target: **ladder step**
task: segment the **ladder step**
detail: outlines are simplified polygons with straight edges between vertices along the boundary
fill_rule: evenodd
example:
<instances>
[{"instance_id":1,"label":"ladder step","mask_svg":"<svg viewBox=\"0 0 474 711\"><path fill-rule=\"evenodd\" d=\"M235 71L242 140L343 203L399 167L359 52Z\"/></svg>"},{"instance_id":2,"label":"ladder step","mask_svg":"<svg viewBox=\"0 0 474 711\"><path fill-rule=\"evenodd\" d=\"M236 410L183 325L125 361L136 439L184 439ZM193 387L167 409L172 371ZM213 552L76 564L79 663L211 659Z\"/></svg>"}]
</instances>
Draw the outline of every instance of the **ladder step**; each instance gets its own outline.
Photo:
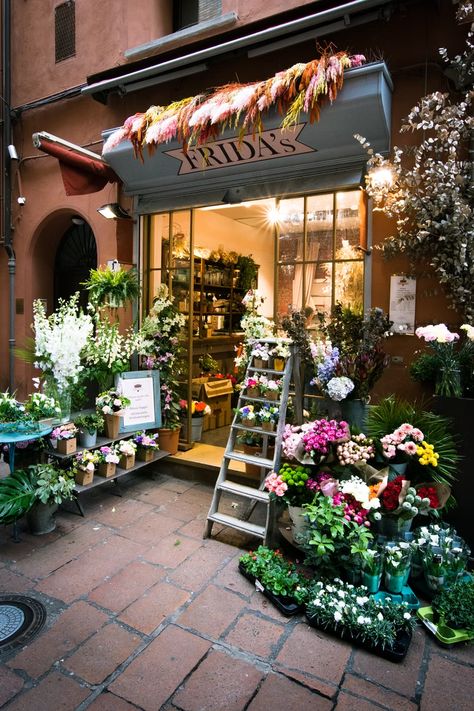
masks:
<instances>
[{"instance_id":1,"label":"ladder step","mask_svg":"<svg viewBox=\"0 0 474 711\"><path fill-rule=\"evenodd\" d=\"M269 501L269 492L260 490L228 480L217 484L217 488L225 492L232 493L241 496L257 500L261 502L268 503Z\"/></svg>"},{"instance_id":2,"label":"ladder step","mask_svg":"<svg viewBox=\"0 0 474 711\"><path fill-rule=\"evenodd\" d=\"M265 527L237 519L231 516L221 513L215 513L207 516L208 520L245 532L250 533L262 539L265 537Z\"/></svg>"},{"instance_id":3,"label":"ladder step","mask_svg":"<svg viewBox=\"0 0 474 711\"><path fill-rule=\"evenodd\" d=\"M273 467L273 460L261 457L246 454L242 452L232 451L224 453L224 458L229 459L246 462L258 466L270 469L274 468Z\"/></svg>"},{"instance_id":4,"label":"ladder step","mask_svg":"<svg viewBox=\"0 0 474 711\"><path fill-rule=\"evenodd\" d=\"M276 406L280 405L280 400L270 400L267 398L250 397L243 394L241 394L239 399L245 400L250 402L254 401L256 402L270 404Z\"/></svg>"},{"instance_id":5,"label":"ladder step","mask_svg":"<svg viewBox=\"0 0 474 711\"><path fill-rule=\"evenodd\" d=\"M232 427L236 429L254 432L258 434L267 435L275 437L277 436L277 430L270 431L262 428L256 427L252 427L244 426L240 424L233 424Z\"/></svg>"},{"instance_id":6,"label":"ladder step","mask_svg":"<svg viewBox=\"0 0 474 711\"><path fill-rule=\"evenodd\" d=\"M267 368L257 368L252 366L248 368L249 371L253 371L264 372L270 374L281 375L279 376L283 377L285 373L285 370L275 370Z\"/></svg>"}]
</instances>

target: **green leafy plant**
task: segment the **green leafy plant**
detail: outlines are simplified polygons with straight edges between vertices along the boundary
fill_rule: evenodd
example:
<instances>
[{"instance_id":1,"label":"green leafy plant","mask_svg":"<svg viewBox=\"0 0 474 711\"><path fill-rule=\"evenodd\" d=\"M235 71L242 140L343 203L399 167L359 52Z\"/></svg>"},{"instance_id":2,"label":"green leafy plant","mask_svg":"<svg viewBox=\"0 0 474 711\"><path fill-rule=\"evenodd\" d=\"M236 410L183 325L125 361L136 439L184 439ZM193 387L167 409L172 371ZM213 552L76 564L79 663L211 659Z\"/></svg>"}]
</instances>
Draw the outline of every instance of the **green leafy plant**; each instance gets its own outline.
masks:
<instances>
[{"instance_id":1,"label":"green leafy plant","mask_svg":"<svg viewBox=\"0 0 474 711\"><path fill-rule=\"evenodd\" d=\"M258 267L251 255L244 255L240 254L238 256L235 268L239 271L238 286L243 290L247 291L252 288L255 288L258 274Z\"/></svg>"},{"instance_id":2,"label":"green leafy plant","mask_svg":"<svg viewBox=\"0 0 474 711\"><path fill-rule=\"evenodd\" d=\"M249 575L255 576L265 588L275 595L292 598L299 603L305 602L308 594L308 579L299 572L294 564L286 560L278 550L273 550L260 545L257 550L244 554L239 561Z\"/></svg>"},{"instance_id":3,"label":"green leafy plant","mask_svg":"<svg viewBox=\"0 0 474 711\"><path fill-rule=\"evenodd\" d=\"M17 469L8 477L0 480L0 523L4 524L9 524L14 522L26 514L32 507L36 499L36 482L35 478L29 470L28 471Z\"/></svg>"},{"instance_id":4,"label":"green leafy plant","mask_svg":"<svg viewBox=\"0 0 474 711\"><path fill-rule=\"evenodd\" d=\"M88 413L78 416L74 421L76 426L81 430L86 431L90 434L92 434L96 431L102 430L104 423L104 419L100 414L96 413Z\"/></svg>"},{"instance_id":5,"label":"green leafy plant","mask_svg":"<svg viewBox=\"0 0 474 711\"><path fill-rule=\"evenodd\" d=\"M55 503L59 504L64 500L73 498L73 491L75 484L74 479L68 472L56 468L50 464L40 464L29 467L30 473L35 481L35 497L43 503Z\"/></svg>"},{"instance_id":6,"label":"green leafy plant","mask_svg":"<svg viewBox=\"0 0 474 711\"><path fill-rule=\"evenodd\" d=\"M207 373L217 373L219 370L219 364L208 352L200 357L198 362L202 372Z\"/></svg>"},{"instance_id":7,"label":"green leafy plant","mask_svg":"<svg viewBox=\"0 0 474 711\"><path fill-rule=\"evenodd\" d=\"M137 271L133 268L129 270L120 269L116 270L106 267L91 270L88 280L83 284L89 292L89 298L92 304L99 307L104 306L114 309L124 306L127 302L131 302L138 298L140 291L140 286Z\"/></svg>"},{"instance_id":8,"label":"green leafy plant","mask_svg":"<svg viewBox=\"0 0 474 711\"><path fill-rule=\"evenodd\" d=\"M432 604L433 611L443 620L444 624L450 627L461 629L465 629L470 633L474 633L474 579L458 581L450 587L442 591L433 599Z\"/></svg>"},{"instance_id":9,"label":"green leafy plant","mask_svg":"<svg viewBox=\"0 0 474 711\"><path fill-rule=\"evenodd\" d=\"M7 392L1 393L0 391L0 423L14 422L18 420L24 419L25 413L25 407L15 399L15 397Z\"/></svg>"}]
</instances>

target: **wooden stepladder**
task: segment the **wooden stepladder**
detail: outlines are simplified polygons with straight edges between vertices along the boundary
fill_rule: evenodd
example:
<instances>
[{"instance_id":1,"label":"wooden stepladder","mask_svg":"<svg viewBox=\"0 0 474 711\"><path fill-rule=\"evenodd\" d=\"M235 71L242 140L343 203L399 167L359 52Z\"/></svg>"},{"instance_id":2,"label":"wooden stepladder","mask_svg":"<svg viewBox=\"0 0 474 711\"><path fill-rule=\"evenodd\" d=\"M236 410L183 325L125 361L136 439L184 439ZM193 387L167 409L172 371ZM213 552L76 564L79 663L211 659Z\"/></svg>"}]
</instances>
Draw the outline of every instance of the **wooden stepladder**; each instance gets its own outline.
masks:
<instances>
[{"instance_id":1,"label":"wooden stepladder","mask_svg":"<svg viewBox=\"0 0 474 711\"><path fill-rule=\"evenodd\" d=\"M265 374L270 378L282 380L281 392L277 401L263 397L250 397L242 390L238 402L238 409L249 404L269 404L278 407L278 423L275 431L269 431L259 427L248 427L237 421L239 416L234 416L230 429L229 437L222 461L204 531L204 538L210 537L214 522L260 537L266 545L273 536L274 520L273 507L268 492L264 490L264 480L271 471L278 472L280 465L282 436L284 430L294 354L289 340L291 354L285 361L283 371L263 367L254 367L252 358L246 372L246 377ZM257 466L260 471L260 481L258 486L240 484L228 478L231 461L239 461ZM243 431L248 431L262 436L262 456L254 456L235 450L237 435ZM246 507L246 514L240 518L219 511L219 506L223 492L246 500L252 505ZM265 525L260 525L251 522L247 519L257 503L265 504L266 508ZM257 343L266 344L270 347L282 339L258 339ZM267 456L272 442L274 446L273 459Z\"/></svg>"}]
</instances>

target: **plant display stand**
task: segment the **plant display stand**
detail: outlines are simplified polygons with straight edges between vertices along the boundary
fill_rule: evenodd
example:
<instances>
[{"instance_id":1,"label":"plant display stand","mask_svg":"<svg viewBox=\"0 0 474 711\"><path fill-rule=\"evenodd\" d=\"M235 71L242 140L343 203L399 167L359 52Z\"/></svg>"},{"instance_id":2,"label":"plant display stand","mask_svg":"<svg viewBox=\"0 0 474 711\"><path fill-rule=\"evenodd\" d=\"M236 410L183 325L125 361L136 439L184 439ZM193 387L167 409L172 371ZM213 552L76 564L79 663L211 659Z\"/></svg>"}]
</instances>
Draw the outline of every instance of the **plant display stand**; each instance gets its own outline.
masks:
<instances>
[{"instance_id":1,"label":"plant display stand","mask_svg":"<svg viewBox=\"0 0 474 711\"><path fill-rule=\"evenodd\" d=\"M236 414L231 425L229 437L217 480L203 535L205 539L211 535L213 523L218 523L255 536L262 539L265 544L274 536L274 513L268 491L264 491L264 480L270 471L278 471L280 463L282 434L284 430L286 413L293 362L293 346L291 346L292 354L286 359L284 371L277 371L267 368L258 368L253 365L247 367L246 376L256 373L264 373L272 376L276 375L283 382L279 401L271 400L272 404L279 407L277 431L270 432L260 427L249 427L238 422ZM260 471L260 483L258 488L238 483L228 479L229 465L233 460L255 465ZM263 437L263 457L258 457L235 450L237 435L244 430L255 432ZM250 510L246 510L242 518L219 512L219 506L223 493L246 499L251 505ZM251 512L257 503L265 504L266 508L266 520L263 526L248 521ZM248 392L240 394L237 409L250 402L264 404L271 401L264 397L251 397ZM267 457L269 440L274 444L273 459ZM272 345L278 342L274 339L259 339L259 343Z\"/></svg>"},{"instance_id":2,"label":"plant display stand","mask_svg":"<svg viewBox=\"0 0 474 711\"><path fill-rule=\"evenodd\" d=\"M136 461L132 467L125 469L117 467L114 474L110 476L94 476L92 483L83 485L76 483L73 491L74 495L74 499L78 512L82 516L86 516L79 496L92 489L113 481L116 495L121 496L119 481L120 478L133 472L151 463L170 455L168 451L159 449L155 452L152 461ZM132 432L113 439L98 437L96 443L93 447L85 448L81 448L72 455L62 455L52 448L48 452L49 456L63 461L67 461L85 449L91 450L98 449L103 446L112 444L117 441L133 438L136 432Z\"/></svg>"}]
</instances>

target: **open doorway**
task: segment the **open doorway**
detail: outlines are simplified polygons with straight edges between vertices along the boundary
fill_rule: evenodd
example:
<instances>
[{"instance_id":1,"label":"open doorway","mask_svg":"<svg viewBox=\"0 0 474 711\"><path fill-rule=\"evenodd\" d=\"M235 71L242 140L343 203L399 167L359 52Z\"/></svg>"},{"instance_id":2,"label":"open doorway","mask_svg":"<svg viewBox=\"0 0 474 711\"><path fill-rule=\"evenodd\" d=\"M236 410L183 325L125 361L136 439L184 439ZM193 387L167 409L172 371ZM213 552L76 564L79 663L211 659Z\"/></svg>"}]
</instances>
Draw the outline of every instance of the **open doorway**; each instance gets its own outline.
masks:
<instances>
[{"instance_id":1,"label":"open doorway","mask_svg":"<svg viewBox=\"0 0 474 711\"><path fill-rule=\"evenodd\" d=\"M79 304L82 309L87 306L88 298L87 292L82 285L89 277L90 269L97 269L97 247L95 238L91 228L86 222L77 218L77 223L75 222L67 229L59 243L56 253L54 268L54 309L57 308L59 299L68 299L78 290L80 294Z\"/></svg>"}]
</instances>

